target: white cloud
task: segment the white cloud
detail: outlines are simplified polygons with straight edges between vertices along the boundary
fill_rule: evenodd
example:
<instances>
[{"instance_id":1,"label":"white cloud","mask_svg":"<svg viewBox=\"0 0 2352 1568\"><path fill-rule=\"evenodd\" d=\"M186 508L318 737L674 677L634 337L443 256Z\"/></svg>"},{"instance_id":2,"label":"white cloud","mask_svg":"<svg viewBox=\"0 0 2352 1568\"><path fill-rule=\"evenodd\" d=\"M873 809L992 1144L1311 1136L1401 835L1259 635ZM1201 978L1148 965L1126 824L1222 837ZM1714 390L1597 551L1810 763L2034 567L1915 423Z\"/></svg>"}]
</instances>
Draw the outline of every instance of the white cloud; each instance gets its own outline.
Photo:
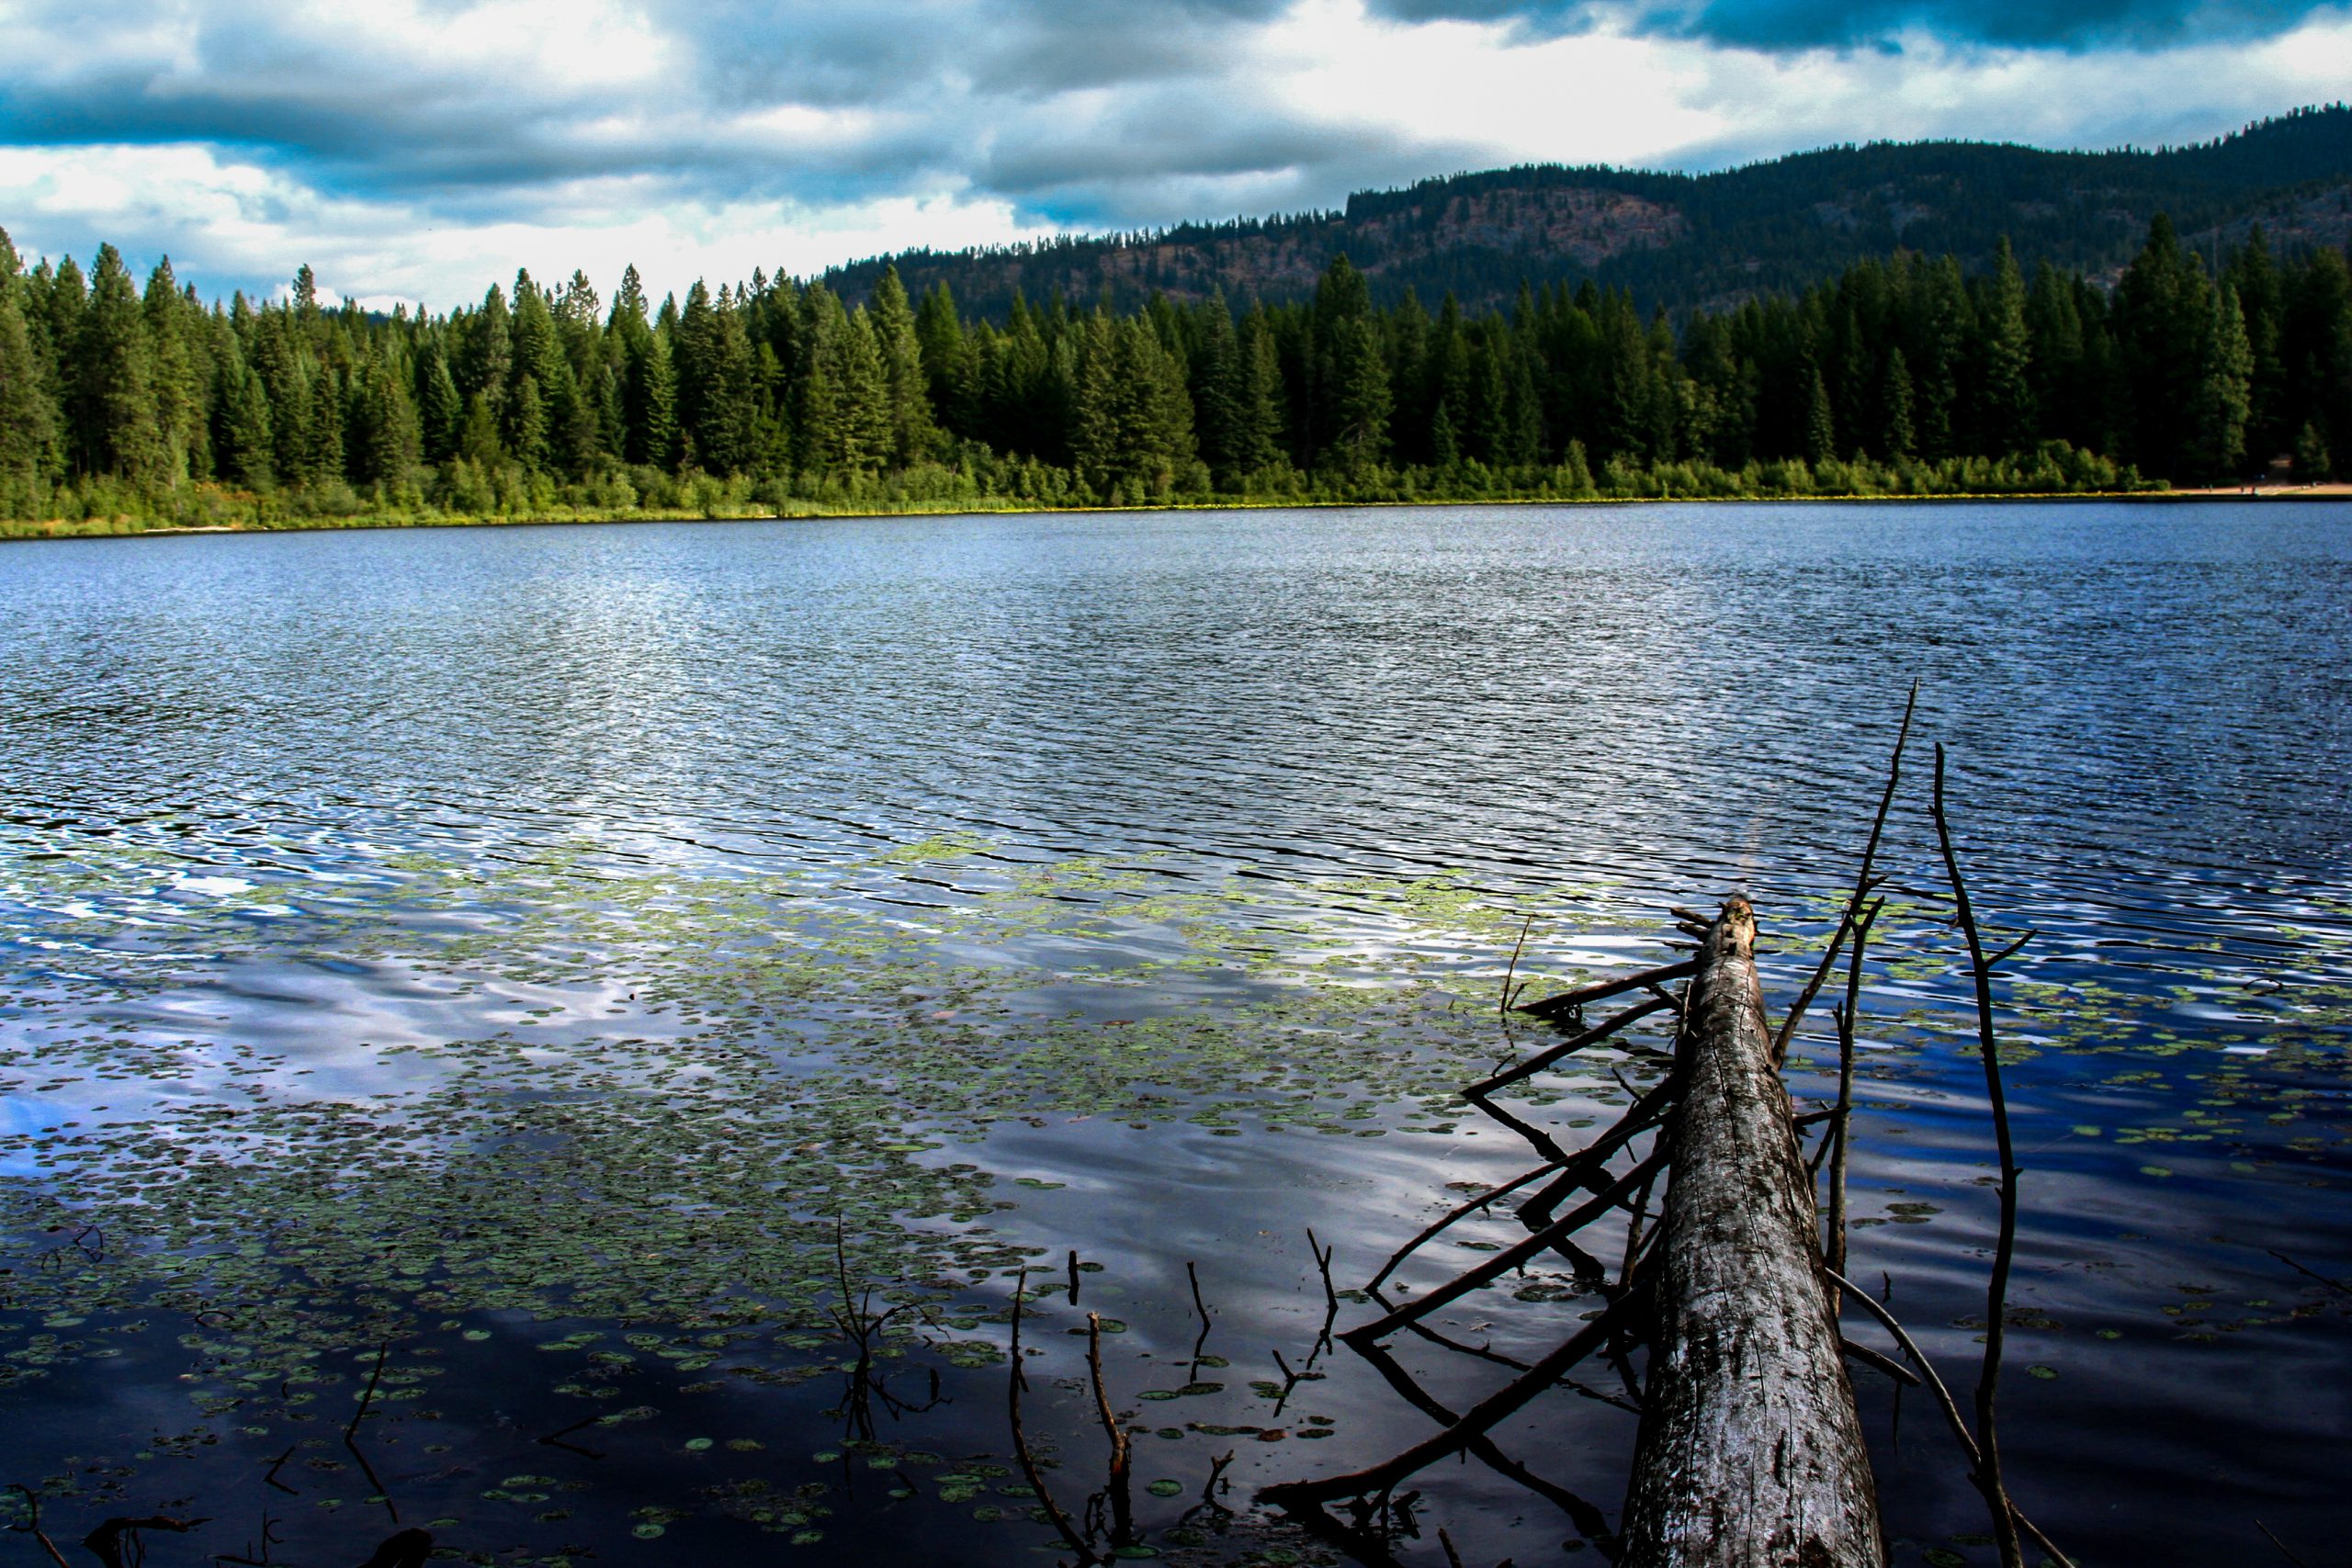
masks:
<instances>
[{"instance_id":1,"label":"white cloud","mask_svg":"<svg viewBox=\"0 0 2352 1568\"><path fill-rule=\"evenodd\" d=\"M492 282L506 283L519 265L551 282L582 268L607 294L626 265L636 265L655 298L705 276L713 284L748 278L754 269L809 276L838 261L918 246L950 249L1040 237L1053 229L1018 219L1011 202L942 190L815 206L776 201L681 201L649 178L585 183L544 194L548 208L570 208L577 218L443 225L432 213L401 204L328 195L215 149L188 146L103 146L63 149L0 148L0 209L19 249L29 255L74 252L85 265L97 239L112 240L141 270L168 253L179 276L208 295L239 287L272 296L299 264L311 264L324 288L388 310L396 301L439 310L476 300Z\"/></svg>"}]
</instances>

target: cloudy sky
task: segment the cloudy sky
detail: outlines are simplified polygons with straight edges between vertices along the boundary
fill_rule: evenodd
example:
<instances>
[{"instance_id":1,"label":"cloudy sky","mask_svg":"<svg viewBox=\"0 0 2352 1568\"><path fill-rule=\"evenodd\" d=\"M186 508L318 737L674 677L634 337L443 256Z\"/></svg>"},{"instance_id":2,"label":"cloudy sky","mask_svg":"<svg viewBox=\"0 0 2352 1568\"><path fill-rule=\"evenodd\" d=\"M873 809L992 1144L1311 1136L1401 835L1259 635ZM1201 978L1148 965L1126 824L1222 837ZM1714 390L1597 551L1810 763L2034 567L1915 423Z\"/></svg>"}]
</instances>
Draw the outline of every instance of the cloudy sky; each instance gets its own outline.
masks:
<instances>
[{"instance_id":1,"label":"cloudy sky","mask_svg":"<svg viewBox=\"0 0 2352 1568\"><path fill-rule=\"evenodd\" d=\"M1709 169L1833 141L1960 136L2081 147L2201 140L2288 107L2340 97L2352 76L2352 8L2285 0L0 0L0 222L29 257L117 243L142 270L164 253L205 291L274 290L304 260L335 293L447 308L524 265L548 278L583 267L603 289L632 261L656 291L768 269L801 274L881 251L1334 206L1349 192L1457 170L1538 161Z\"/></svg>"}]
</instances>

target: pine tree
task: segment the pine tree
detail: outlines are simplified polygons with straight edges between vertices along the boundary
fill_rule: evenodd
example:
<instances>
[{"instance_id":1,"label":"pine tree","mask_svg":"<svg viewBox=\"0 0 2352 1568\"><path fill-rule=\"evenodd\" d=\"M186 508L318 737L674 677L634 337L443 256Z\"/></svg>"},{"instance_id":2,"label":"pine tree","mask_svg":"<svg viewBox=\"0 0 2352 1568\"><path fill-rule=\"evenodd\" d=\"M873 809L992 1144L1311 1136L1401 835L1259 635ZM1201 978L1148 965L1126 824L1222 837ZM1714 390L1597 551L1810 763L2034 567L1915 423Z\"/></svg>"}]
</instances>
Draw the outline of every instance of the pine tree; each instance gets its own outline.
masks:
<instances>
[{"instance_id":1,"label":"pine tree","mask_svg":"<svg viewBox=\"0 0 2352 1568\"><path fill-rule=\"evenodd\" d=\"M19 259L5 231L0 229L0 480L29 480L44 467L57 430L58 413L22 310Z\"/></svg>"},{"instance_id":2,"label":"pine tree","mask_svg":"<svg viewBox=\"0 0 2352 1568\"><path fill-rule=\"evenodd\" d=\"M1817 466L1835 457L1837 454L1837 437L1833 408L1825 379L1816 367L1811 373L1805 416L1804 456L1809 464Z\"/></svg>"},{"instance_id":3,"label":"pine tree","mask_svg":"<svg viewBox=\"0 0 2352 1568\"><path fill-rule=\"evenodd\" d=\"M369 365L360 375L354 397L350 461L351 475L358 483L397 490L409 484L422 457L422 438L416 411L405 386L406 378L395 373L380 360Z\"/></svg>"},{"instance_id":4,"label":"pine tree","mask_svg":"<svg viewBox=\"0 0 2352 1568\"><path fill-rule=\"evenodd\" d=\"M167 256L152 272L141 304L153 369L158 433L164 446L164 472L174 482L201 469L205 441L202 397L188 336L182 319L186 306Z\"/></svg>"},{"instance_id":5,"label":"pine tree","mask_svg":"<svg viewBox=\"0 0 2352 1568\"><path fill-rule=\"evenodd\" d=\"M854 471L872 472L890 461L896 444L887 367L880 340L870 312L862 308L849 313L842 328L832 337L829 365L836 389L835 413L831 441L842 465Z\"/></svg>"},{"instance_id":6,"label":"pine tree","mask_svg":"<svg viewBox=\"0 0 2352 1568\"><path fill-rule=\"evenodd\" d=\"M1981 324L1981 383L1978 451L2007 455L2031 446L2036 428L2036 412L2030 380L2031 336L2027 319L2027 295L2007 239L2000 242Z\"/></svg>"},{"instance_id":7,"label":"pine tree","mask_svg":"<svg viewBox=\"0 0 2352 1568\"><path fill-rule=\"evenodd\" d=\"M322 366L312 374L307 428L304 433L301 473L307 483L325 483L345 479L346 389L334 370Z\"/></svg>"},{"instance_id":8,"label":"pine tree","mask_svg":"<svg viewBox=\"0 0 2352 1568\"><path fill-rule=\"evenodd\" d=\"M2144 245L2118 283L2113 300L2119 363L2130 398L2123 456L2150 472L2178 473L2188 459L2195 414L2204 374L2200 346L2208 330L2212 308L2208 282L2182 250L2168 215L2156 215Z\"/></svg>"},{"instance_id":9,"label":"pine tree","mask_svg":"<svg viewBox=\"0 0 2352 1568\"><path fill-rule=\"evenodd\" d=\"M1541 400L1535 384L1531 352L1510 352L1506 374L1503 415L1504 440L1501 457L1505 464L1516 467L1531 467L1540 462L1544 455L1544 436ZM1655 391L1668 391L1663 381L1654 383ZM1655 439L1663 444L1671 442L1670 433Z\"/></svg>"},{"instance_id":10,"label":"pine tree","mask_svg":"<svg viewBox=\"0 0 2352 1568\"><path fill-rule=\"evenodd\" d=\"M2352 448L2352 268L2348 268L2343 252L2323 247L2305 258L2289 288L2282 334L2290 417L2317 423L2323 444L2341 464Z\"/></svg>"},{"instance_id":11,"label":"pine tree","mask_svg":"<svg viewBox=\"0 0 2352 1568\"><path fill-rule=\"evenodd\" d=\"M954 436L967 440L978 437L978 366L972 341L958 315L948 285L943 280L925 295L917 312L916 330L930 400L940 423Z\"/></svg>"},{"instance_id":12,"label":"pine tree","mask_svg":"<svg viewBox=\"0 0 2352 1568\"><path fill-rule=\"evenodd\" d=\"M1198 310L1199 353L1193 362L1195 374L1192 392L1199 449L1220 486L1232 489L1241 469L1234 462L1234 449L1239 431L1238 377L1239 343L1221 288Z\"/></svg>"},{"instance_id":13,"label":"pine tree","mask_svg":"<svg viewBox=\"0 0 2352 1568\"><path fill-rule=\"evenodd\" d=\"M82 322L76 355L84 457L93 472L111 474L142 486L161 484L170 479L168 458L157 416L153 360L141 305L119 254L111 245L101 245L94 269L89 306Z\"/></svg>"},{"instance_id":14,"label":"pine tree","mask_svg":"<svg viewBox=\"0 0 2352 1568\"><path fill-rule=\"evenodd\" d=\"M2298 434L2292 449L2293 476L2298 481L2305 484L2321 482L2331 477L2332 466L2325 433L2317 420L2306 422Z\"/></svg>"},{"instance_id":15,"label":"pine tree","mask_svg":"<svg viewBox=\"0 0 2352 1568\"><path fill-rule=\"evenodd\" d=\"M1361 318L1341 322L1334 333L1330 402L1333 446L1342 467L1351 472L1384 461L1388 448L1387 423L1392 404L1385 363L1371 322Z\"/></svg>"},{"instance_id":16,"label":"pine tree","mask_svg":"<svg viewBox=\"0 0 2352 1568\"><path fill-rule=\"evenodd\" d=\"M1129 318L1119 326L1115 353L1117 468L1122 479L1133 481L1153 499L1165 499L1181 482L1195 454L1191 402L1185 388L1183 367L1146 319Z\"/></svg>"},{"instance_id":17,"label":"pine tree","mask_svg":"<svg viewBox=\"0 0 2352 1568\"><path fill-rule=\"evenodd\" d=\"M526 371L515 380L509 400L503 432L508 451L529 473L546 470L548 462L548 413L537 378Z\"/></svg>"},{"instance_id":18,"label":"pine tree","mask_svg":"<svg viewBox=\"0 0 2352 1568\"><path fill-rule=\"evenodd\" d=\"M2224 284L2216 295L2213 312L2205 335L2204 366L2195 412L2193 458L2206 478L2218 481L2240 473L2246 457L2245 436L2250 412L2254 358L2234 286Z\"/></svg>"},{"instance_id":19,"label":"pine tree","mask_svg":"<svg viewBox=\"0 0 2352 1568\"><path fill-rule=\"evenodd\" d=\"M2026 303L2026 318L2030 340L2028 370L2038 434L2055 436L2080 447L2098 445L2091 426L2090 411L2082 406L2086 397L2084 324L2072 285L2046 260L2038 265Z\"/></svg>"},{"instance_id":20,"label":"pine tree","mask_svg":"<svg viewBox=\"0 0 2352 1568\"><path fill-rule=\"evenodd\" d=\"M1886 364L1883 399L1883 421L1878 450L1886 457L1897 459L1911 457L1917 447L1914 420L1914 390L1907 366L1900 347L1891 350Z\"/></svg>"},{"instance_id":21,"label":"pine tree","mask_svg":"<svg viewBox=\"0 0 2352 1568\"><path fill-rule=\"evenodd\" d=\"M889 459L900 468L934 457L940 436L930 402L929 385L915 318L895 266L890 266L877 284L868 311L884 373L886 417L889 429Z\"/></svg>"},{"instance_id":22,"label":"pine tree","mask_svg":"<svg viewBox=\"0 0 2352 1568\"><path fill-rule=\"evenodd\" d=\"M1506 461L1508 386L1498 349L1492 334L1481 333L1475 337L1468 351L1467 398L1464 432L1468 456L1491 467ZM1639 422L1628 419L1629 427Z\"/></svg>"},{"instance_id":23,"label":"pine tree","mask_svg":"<svg viewBox=\"0 0 2352 1568\"><path fill-rule=\"evenodd\" d=\"M614 302L607 332L619 342L618 414L623 432L619 453L627 462L668 469L677 461L676 382L666 338L647 322L645 299L638 272L629 266Z\"/></svg>"},{"instance_id":24,"label":"pine tree","mask_svg":"<svg viewBox=\"0 0 2352 1568\"><path fill-rule=\"evenodd\" d=\"M418 416L423 460L437 465L446 462L456 453L465 406L437 337L428 340L418 360L415 406Z\"/></svg>"},{"instance_id":25,"label":"pine tree","mask_svg":"<svg viewBox=\"0 0 2352 1568\"><path fill-rule=\"evenodd\" d=\"M757 419L753 383L754 364L748 338L727 285L715 302L703 283L696 281L680 319L675 351L678 387L677 402L679 430L693 464L717 475L734 475L749 467L756 452Z\"/></svg>"},{"instance_id":26,"label":"pine tree","mask_svg":"<svg viewBox=\"0 0 2352 1568\"><path fill-rule=\"evenodd\" d=\"M1460 462L1460 450L1451 409L1448 402L1441 400L1430 423L1430 450L1432 464L1442 471L1453 469Z\"/></svg>"},{"instance_id":27,"label":"pine tree","mask_svg":"<svg viewBox=\"0 0 2352 1568\"><path fill-rule=\"evenodd\" d=\"M2285 423L2285 367L2282 351L2284 293L2282 282L2261 226L2256 224L2229 265L2226 276L2238 297L2253 357L2247 436L2248 452L2258 458L2288 450L2292 434Z\"/></svg>"},{"instance_id":28,"label":"pine tree","mask_svg":"<svg viewBox=\"0 0 2352 1568\"><path fill-rule=\"evenodd\" d=\"M1115 332L1108 315L1099 310L1086 321L1080 335L1069 435L1071 461L1081 479L1099 497L1108 498L1121 475L1117 403L1117 372Z\"/></svg>"},{"instance_id":29,"label":"pine tree","mask_svg":"<svg viewBox=\"0 0 2352 1568\"><path fill-rule=\"evenodd\" d=\"M220 470L224 478L255 491L271 489L276 476L270 408L261 378L239 355L222 359L215 443Z\"/></svg>"},{"instance_id":30,"label":"pine tree","mask_svg":"<svg viewBox=\"0 0 2352 1568\"><path fill-rule=\"evenodd\" d=\"M1238 474L1250 474L1273 467L1283 457L1283 385L1271 326L1262 305L1254 305L1238 330L1233 395L1237 418L1230 439L1228 457Z\"/></svg>"},{"instance_id":31,"label":"pine tree","mask_svg":"<svg viewBox=\"0 0 2352 1568\"><path fill-rule=\"evenodd\" d=\"M1337 446L1347 449L1340 461L1351 467L1377 458L1367 455L1373 447L1384 447L1388 404L1385 362L1377 377L1379 395L1371 396L1374 378L1364 356L1368 348L1378 359L1377 344L1362 330L1372 311L1368 281L1343 253L1336 255L1318 280L1311 312L1312 333L1306 379L1308 401L1306 429L1310 462L1319 462L1324 449ZM1368 443L1364 416L1378 403L1378 439Z\"/></svg>"},{"instance_id":32,"label":"pine tree","mask_svg":"<svg viewBox=\"0 0 2352 1568\"><path fill-rule=\"evenodd\" d=\"M1956 258L1948 254L1936 263L1917 262L1911 294L1915 325L1907 336L1918 352L1911 363L1915 392L1914 422L1918 449L1926 457L1941 458L1959 455L1966 438L1961 372L1973 322L1965 287Z\"/></svg>"},{"instance_id":33,"label":"pine tree","mask_svg":"<svg viewBox=\"0 0 2352 1568\"><path fill-rule=\"evenodd\" d=\"M500 432L500 421L488 391L477 390L469 395L458 438L457 457L484 469L498 468L507 457Z\"/></svg>"},{"instance_id":34,"label":"pine tree","mask_svg":"<svg viewBox=\"0 0 2352 1568\"><path fill-rule=\"evenodd\" d=\"M577 479L597 468L601 456L599 423L591 399L583 394L568 358L557 356L548 389L548 446L550 465L567 478Z\"/></svg>"},{"instance_id":35,"label":"pine tree","mask_svg":"<svg viewBox=\"0 0 2352 1568\"><path fill-rule=\"evenodd\" d=\"M503 290L494 284L486 293L481 307L468 319L462 340L462 349L453 368L459 389L469 397L476 393L486 394L495 410L504 404L513 364L511 316Z\"/></svg>"},{"instance_id":36,"label":"pine tree","mask_svg":"<svg viewBox=\"0 0 2352 1568\"><path fill-rule=\"evenodd\" d=\"M1388 314L1385 333L1392 405L1390 426L1394 446L1398 461L1415 461L1427 457L1426 434L1430 432L1434 405L1430 401L1431 323L1416 293L1408 288L1396 308Z\"/></svg>"},{"instance_id":37,"label":"pine tree","mask_svg":"<svg viewBox=\"0 0 2352 1568\"><path fill-rule=\"evenodd\" d=\"M87 288L82 273L70 254L62 258L46 282L43 310L27 315L28 329L36 336L36 350L45 360L50 379L50 394L61 415L60 437L66 461L74 467L86 469L89 466L84 451L79 406L81 393L78 364L82 323L87 310Z\"/></svg>"}]
</instances>

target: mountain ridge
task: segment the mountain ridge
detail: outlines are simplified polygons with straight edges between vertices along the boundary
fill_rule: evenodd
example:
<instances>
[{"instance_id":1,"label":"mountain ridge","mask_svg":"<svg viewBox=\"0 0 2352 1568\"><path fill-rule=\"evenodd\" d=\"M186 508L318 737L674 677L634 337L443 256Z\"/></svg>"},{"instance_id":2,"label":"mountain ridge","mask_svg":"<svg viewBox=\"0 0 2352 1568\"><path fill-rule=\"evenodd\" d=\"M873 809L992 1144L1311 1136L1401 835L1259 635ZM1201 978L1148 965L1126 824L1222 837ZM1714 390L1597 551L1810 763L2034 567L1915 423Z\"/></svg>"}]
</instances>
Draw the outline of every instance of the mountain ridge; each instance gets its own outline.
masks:
<instances>
[{"instance_id":1,"label":"mountain ridge","mask_svg":"<svg viewBox=\"0 0 2352 1568\"><path fill-rule=\"evenodd\" d=\"M1800 290L1865 257L1904 250L1954 254L1970 271L1986 265L2005 235L2022 257L2099 275L2119 271L2163 210L2194 248L2230 243L2260 223L2283 251L2352 241L2352 110L2341 103L2297 109L2209 141L2152 150L2051 151L2014 143L1943 141L1834 145L1704 174L1534 164L1435 176L1387 190L1352 193L1338 209L944 252L914 249L829 268L820 280L852 299L866 298L890 265L916 294L944 281L968 311L1001 318L1016 290L1035 303L1054 296L1129 309L1158 291L1182 302L1221 289L1232 299L1302 299L1335 255L1347 254L1384 300L1415 290L1429 304L1451 291L1468 308L1507 303L1523 282L1628 288L1645 308L1719 310L1765 292Z\"/></svg>"}]
</instances>

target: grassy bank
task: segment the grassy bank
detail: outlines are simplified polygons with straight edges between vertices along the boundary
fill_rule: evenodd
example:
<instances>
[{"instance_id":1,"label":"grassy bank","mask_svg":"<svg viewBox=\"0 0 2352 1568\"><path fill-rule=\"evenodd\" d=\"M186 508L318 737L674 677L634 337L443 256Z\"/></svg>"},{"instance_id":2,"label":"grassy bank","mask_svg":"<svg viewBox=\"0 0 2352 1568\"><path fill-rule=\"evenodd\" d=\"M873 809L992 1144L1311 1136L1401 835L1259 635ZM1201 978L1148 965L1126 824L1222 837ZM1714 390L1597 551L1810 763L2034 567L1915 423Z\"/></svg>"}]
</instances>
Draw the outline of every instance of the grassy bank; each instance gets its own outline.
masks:
<instances>
[{"instance_id":1,"label":"grassy bank","mask_svg":"<svg viewBox=\"0 0 2352 1568\"><path fill-rule=\"evenodd\" d=\"M258 491L198 482L150 492L105 479L51 485L24 482L0 493L0 538L531 523L726 519L1149 508L1718 500L1916 499L2146 494L2165 488L2101 457L2054 443L2012 457L1891 462L1782 459L1733 470L1696 462L1635 468L1611 462L1594 474L1580 459L1544 468L1492 468L1476 463L1307 475L1284 467L1261 472L1237 491L1087 487L1067 469L1032 462L922 466L883 475L761 477L619 469L565 484L514 468L489 471L461 462L422 473L413 482L360 491L342 483Z\"/></svg>"}]
</instances>

